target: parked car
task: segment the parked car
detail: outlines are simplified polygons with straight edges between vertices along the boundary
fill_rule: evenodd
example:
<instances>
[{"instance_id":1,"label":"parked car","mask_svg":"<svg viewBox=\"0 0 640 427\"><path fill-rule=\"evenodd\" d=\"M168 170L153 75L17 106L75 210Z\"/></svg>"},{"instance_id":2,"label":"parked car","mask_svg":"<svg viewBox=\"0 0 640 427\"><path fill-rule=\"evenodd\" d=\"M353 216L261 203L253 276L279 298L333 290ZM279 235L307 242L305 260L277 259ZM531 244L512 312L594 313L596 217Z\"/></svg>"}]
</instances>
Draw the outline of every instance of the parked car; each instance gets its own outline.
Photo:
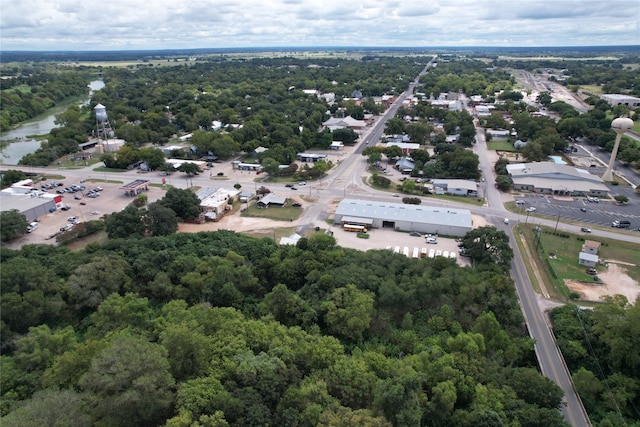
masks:
<instances>
[{"instance_id":1,"label":"parked car","mask_svg":"<svg viewBox=\"0 0 640 427\"><path fill-rule=\"evenodd\" d=\"M526 212L535 212L536 210L536 208L532 206L530 208L529 206L526 210Z\"/></svg>"},{"instance_id":2,"label":"parked car","mask_svg":"<svg viewBox=\"0 0 640 427\"><path fill-rule=\"evenodd\" d=\"M289 188L293 187L293 184L286 184L285 187Z\"/></svg>"},{"instance_id":3,"label":"parked car","mask_svg":"<svg viewBox=\"0 0 640 427\"><path fill-rule=\"evenodd\" d=\"M422 237L421 233L413 231L409 233L410 236L417 237Z\"/></svg>"},{"instance_id":4,"label":"parked car","mask_svg":"<svg viewBox=\"0 0 640 427\"><path fill-rule=\"evenodd\" d=\"M60 231L63 232L71 230L74 226L74 224L68 224L63 227L60 228Z\"/></svg>"},{"instance_id":5,"label":"parked car","mask_svg":"<svg viewBox=\"0 0 640 427\"><path fill-rule=\"evenodd\" d=\"M580 210L582 212L587 212L587 209L583 207L581 207Z\"/></svg>"},{"instance_id":6,"label":"parked car","mask_svg":"<svg viewBox=\"0 0 640 427\"><path fill-rule=\"evenodd\" d=\"M586 273L591 275L595 275L597 274L597 270L594 268L587 268L586 271Z\"/></svg>"}]
</instances>

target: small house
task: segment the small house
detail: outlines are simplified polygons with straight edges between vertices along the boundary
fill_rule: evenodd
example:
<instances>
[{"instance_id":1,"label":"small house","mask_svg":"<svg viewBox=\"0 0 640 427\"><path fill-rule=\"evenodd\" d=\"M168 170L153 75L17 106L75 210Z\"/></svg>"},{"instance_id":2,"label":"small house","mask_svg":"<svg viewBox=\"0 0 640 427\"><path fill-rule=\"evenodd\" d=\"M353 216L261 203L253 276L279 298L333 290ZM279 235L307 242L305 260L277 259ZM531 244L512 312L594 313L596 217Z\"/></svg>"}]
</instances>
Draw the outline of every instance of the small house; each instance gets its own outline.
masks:
<instances>
[{"instance_id":1,"label":"small house","mask_svg":"<svg viewBox=\"0 0 640 427\"><path fill-rule=\"evenodd\" d=\"M584 252L580 252L579 257L579 264L588 267L595 267L598 263L599 260L598 255L588 253Z\"/></svg>"},{"instance_id":2,"label":"small house","mask_svg":"<svg viewBox=\"0 0 640 427\"><path fill-rule=\"evenodd\" d=\"M600 242L589 240L585 240L585 241L582 247L582 252L590 254L597 255L601 244Z\"/></svg>"}]
</instances>

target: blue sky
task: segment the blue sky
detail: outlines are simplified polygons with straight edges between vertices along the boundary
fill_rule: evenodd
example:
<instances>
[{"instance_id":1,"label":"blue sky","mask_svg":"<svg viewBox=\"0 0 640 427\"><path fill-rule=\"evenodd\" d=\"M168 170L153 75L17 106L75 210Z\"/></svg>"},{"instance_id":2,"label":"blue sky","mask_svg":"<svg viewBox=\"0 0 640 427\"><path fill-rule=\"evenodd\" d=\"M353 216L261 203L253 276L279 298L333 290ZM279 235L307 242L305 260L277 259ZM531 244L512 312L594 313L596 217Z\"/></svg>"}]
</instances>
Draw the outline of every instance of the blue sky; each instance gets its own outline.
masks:
<instances>
[{"instance_id":1,"label":"blue sky","mask_svg":"<svg viewBox=\"0 0 640 427\"><path fill-rule=\"evenodd\" d=\"M428 0L398 1L362 0L353 2L341 0L23 0L0 0L0 50L96 50L145 49L313 46L388 46L407 47L436 46L552 46L640 45L640 0Z\"/></svg>"}]
</instances>

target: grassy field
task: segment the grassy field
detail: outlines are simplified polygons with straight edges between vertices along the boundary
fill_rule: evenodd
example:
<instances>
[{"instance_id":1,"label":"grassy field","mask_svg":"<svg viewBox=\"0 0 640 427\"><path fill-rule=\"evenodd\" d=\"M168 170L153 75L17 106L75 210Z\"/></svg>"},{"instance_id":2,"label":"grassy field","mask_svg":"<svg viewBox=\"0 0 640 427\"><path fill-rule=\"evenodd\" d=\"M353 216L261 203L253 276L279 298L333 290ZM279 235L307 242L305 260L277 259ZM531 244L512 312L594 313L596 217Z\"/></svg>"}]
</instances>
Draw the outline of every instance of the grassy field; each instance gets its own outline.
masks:
<instances>
[{"instance_id":1,"label":"grassy field","mask_svg":"<svg viewBox=\"0 0 640 427\"><path fill-rule=\"evenodd\" d=\"M503 141L497 140L499 141L492 141L487 144L487 145L490 150L501 151L507 151L512 152L516 151L512 143L508 141Z\"/></svg>"},{"instance_id":2,"label":"grassy field","mask_svg":"<svg viewBox=\"0 0 640 427\"><path fill-rule=\"evenodd\" d=\"M249 206L241 215L247 217L267 218L269 219L281 221L292 221L298 219L302 211L300 208L292 207L271 207L263 209L258 207L255 203Z\"/></svg>"},{"instance_id":3,"label":"grassy field","mask_svg":"<svg viewBox=\"0 0 640 427\"><path fill-rule=\"evenodd\" d=\"M603 94L602 87L599 85L581 85L580 88L585 91L594 94Z\"/></svg>"},{"instance_id":4,"label":"grassy field","mask_svg":"<svg viewBox=\"0 0 640 427\"><path fill-rule=\"evenodd\" d=\"M537 268L541 272L551 296L567 298L570 292L564 283L564 279L583 281L589 281L593 279L585 271L585 267L578 263L578 255L586 237L563 232L554 233L554 229L549 227L541 227L539 232L535 232L535 224L522 224L517 227L525 238L529 253L533 255L531 261L535 264L533 268ZM593 237L589 240L599 241L602 245L598 254L601 259L610 259L630 264L626 273L636 281L640 281L640 266L636 255L640 252L640 245L626 242L597 237Z\"/></svg>"},{"instance_id":5,"label":"grassy field","mask_svg":"<svg viewBox=\"0 0 640 427\"><path fill-rule=\"evenodd\" d=\"M463 203L475 206L482 206L484 203L484 199L479 197L468 197L449 195L440 195L432 194L425 197L435 199L446 200L456 202Z\"/></svg>"}]
</instances>

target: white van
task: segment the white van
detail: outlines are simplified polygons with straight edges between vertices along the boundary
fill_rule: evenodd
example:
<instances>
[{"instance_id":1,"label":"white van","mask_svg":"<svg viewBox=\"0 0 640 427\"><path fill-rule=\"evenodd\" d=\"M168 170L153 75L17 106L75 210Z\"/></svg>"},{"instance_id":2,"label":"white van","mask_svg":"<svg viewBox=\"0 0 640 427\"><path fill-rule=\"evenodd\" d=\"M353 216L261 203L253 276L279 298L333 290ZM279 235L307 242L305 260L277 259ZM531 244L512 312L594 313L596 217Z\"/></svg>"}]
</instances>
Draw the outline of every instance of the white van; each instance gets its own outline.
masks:
<instances>
[{"instance_id":1,"label":"white van","mask_svg":"<svg viewBox=\"0 0 640 427\"><path fill-rule=\"evenodd\" d=\"M30 233L35 230L38 229L38 223L36 222L31 222L27 227L27 232Z\"/></svg>"}]
</instances>

